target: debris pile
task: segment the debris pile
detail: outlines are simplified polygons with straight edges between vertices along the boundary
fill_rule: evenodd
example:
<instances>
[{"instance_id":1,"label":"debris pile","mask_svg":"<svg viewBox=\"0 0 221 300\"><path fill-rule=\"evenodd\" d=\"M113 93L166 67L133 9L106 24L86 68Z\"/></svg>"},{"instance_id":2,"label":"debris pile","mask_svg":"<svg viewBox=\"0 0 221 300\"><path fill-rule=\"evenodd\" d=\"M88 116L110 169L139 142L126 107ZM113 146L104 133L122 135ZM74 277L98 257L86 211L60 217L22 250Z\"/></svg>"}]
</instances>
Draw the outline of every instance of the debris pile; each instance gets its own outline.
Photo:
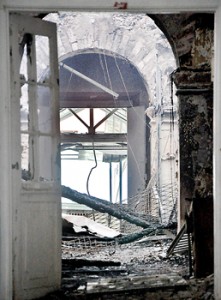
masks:
<instances>
[{"instance_id":1,"label":"debris pile","mask_svg":"<svg viewBox=\"0 0 221 300\"><path fill-rule=\"evenodd\" d=\"M115 206L108 205L108 210L115 215L116 210L121 218L122 214L124 219L130 220L132 224L141 222L140 227L144 227L141 231L128 234L118 232L83 216L63 215L62 263L62 287L61 291L47 295L46 299L151 299L155 300L162 299L202 299L209 300L214 299L213 292L213 276L201 280L192 278L190 280L190 263L188 250L180 253L171 250L168 257L168 250L175 237L173 233L158 223L148 221L126 211L118 210ZM69 198L76 197L81 201L90 201L86 195L79 194L75 191L63 187L63 193L68 194ZM106 211L106 203L99 199L93 199L97 206L101 206Z\"/></svg>"},{"instance_id":2,"label":"debris pile","mask_svg":"<svg viewBox=\"0 0 221 300\"><path fill-rule=\"evenodd\" d=\"M168 258L166 254L168 248L172 241L159 236L159 238L155 237L153 240L141 241L121 245L117 244L107 245L102 247L86 248L77 250L71 247L71 241L62 241L62 248L63 252L62 261L62 287L61 291L48 295L45 299L54 299L58 300L65 299L146 299L151 300L166 299L187 299L196 300L201 299L210 300L214 299L213 292L213 275L203 279L188 278L188 255L175 253Z\"/></svg>"}]
</instances>

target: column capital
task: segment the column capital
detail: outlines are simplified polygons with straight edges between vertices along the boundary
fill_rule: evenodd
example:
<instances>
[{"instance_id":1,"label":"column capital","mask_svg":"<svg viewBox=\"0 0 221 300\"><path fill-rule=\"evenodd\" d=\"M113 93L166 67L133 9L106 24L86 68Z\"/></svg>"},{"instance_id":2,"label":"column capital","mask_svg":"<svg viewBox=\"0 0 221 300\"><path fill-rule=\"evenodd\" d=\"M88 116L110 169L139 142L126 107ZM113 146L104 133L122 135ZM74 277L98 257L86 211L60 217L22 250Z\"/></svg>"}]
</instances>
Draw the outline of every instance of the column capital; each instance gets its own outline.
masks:
<instances>
[{"instance_id":1,"label":"column capital","mask_svg":"<svg viewBox=\"0 0 221 300\"><path fill-rule=\"evenodd\" d=\"M211 73L210 71L196 70L189 69L181 70L183 69L178 69L172 74L172 78L177 88L178 92L180 91L185 92L190 91L194 92L194 90L198 91L203 92L202 90L211 90L212 92L213 87L213 83L211 79Z\"/></svg>"}]
</instances>

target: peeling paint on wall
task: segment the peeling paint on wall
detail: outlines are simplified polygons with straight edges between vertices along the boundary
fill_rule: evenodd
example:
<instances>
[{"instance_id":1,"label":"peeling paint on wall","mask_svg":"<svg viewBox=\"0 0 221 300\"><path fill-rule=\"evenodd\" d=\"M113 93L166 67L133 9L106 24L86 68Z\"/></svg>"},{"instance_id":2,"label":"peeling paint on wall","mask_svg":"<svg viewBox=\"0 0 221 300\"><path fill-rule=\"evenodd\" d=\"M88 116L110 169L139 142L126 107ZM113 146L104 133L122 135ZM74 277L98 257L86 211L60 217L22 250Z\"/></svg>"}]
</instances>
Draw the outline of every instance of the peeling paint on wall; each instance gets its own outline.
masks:
<instances>
[{"instance_id":1,"label":"peeling paint on wall","mask_svg":"<svg viewBox=\"0 0 221 300\"><path fill-rule=\"evenodd\" d=\"M210 69L211 67L212 55L213 35L213 31L209 29L210 30L202 29L197 29L195 32L195 37L191 53L192 59L192 64L194 68L206 68Z\"/></svg>"}]
</instances>

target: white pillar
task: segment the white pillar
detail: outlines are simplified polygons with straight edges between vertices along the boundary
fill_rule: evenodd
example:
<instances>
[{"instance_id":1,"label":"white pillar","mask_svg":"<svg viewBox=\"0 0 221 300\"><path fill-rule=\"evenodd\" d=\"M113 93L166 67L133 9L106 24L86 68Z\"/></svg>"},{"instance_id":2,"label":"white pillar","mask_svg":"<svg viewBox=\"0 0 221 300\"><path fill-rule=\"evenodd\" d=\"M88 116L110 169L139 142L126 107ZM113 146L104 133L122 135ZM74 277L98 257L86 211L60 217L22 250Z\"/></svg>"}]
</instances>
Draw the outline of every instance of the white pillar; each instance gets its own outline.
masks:
<instances>
[{"instance_id":1,"label":"white pillar","mask_svg":"<svg viewBox=\"0 0 221 300\"><path fill-rule=\"evenodd\" d=\"M214 281L215 289L215 300L221 300L221 249L221 186L221 6L216 10L215 19L215 45L214 52L215 50L214 69L215 74L214 79L214 271L215 283Z\"/></svg>"},{"instance_id":2,"label":"white pillar","mask_svg":"<svg viewBox=\"0 0 221 300\"><path fill-rule=\"evenodd\" d=\"M146 148L147 148L146 143L147 143L146 138L146 127L145 110L144 106L138 106L134 107L128 108L127 113L127 123L128 129L127 133L128 145L128 199L136 195L145 189L146 181L146 157L148 155L147 159L149 159L149 152L146 156Z\"/></svg>"},{"instance_id":3,"label":"white pillar","mask_svg":"<svg viewBox=\"0 0 221 300\"><path fill-rule=\"evenodd\" d=\"M0 189L1 193L0 198L0 300L12 300L12 239L11 196L11 172L10 149L14 145L10 145L10 121L10 81L9 72L10 68L9 59L9 38L8 15L6 11L0 8L0 41L1 45L0 50L0 123L0 138L1 136L0 145Z\"/></svg>"}]
</instances>

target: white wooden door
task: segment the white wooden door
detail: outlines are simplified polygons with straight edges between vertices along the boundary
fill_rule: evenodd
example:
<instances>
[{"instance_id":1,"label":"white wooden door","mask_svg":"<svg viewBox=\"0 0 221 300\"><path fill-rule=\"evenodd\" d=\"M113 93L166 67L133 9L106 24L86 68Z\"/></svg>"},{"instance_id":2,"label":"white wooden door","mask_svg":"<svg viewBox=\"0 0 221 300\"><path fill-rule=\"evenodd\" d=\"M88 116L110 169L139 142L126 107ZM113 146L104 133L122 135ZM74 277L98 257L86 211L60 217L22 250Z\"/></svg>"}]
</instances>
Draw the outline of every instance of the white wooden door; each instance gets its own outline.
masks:
<instances>
[{"instance_id":1,"label":"white wooden door","mask_svg":"<svg viewBox=\"0 0 221 300\"><path fill-rule=\"evenodd\" d=\"M57 58L56 25L36 18L12 14L10 18L11 74L12 89L11 96L11 109L12 139L13 202L13 275L14 299L33 299L60 287L61 275L61 204L60 186L59 115L59 107L58 88L59 82ZM44 76L41 75L44 68Z\"/></svg>"}]
</instances>

